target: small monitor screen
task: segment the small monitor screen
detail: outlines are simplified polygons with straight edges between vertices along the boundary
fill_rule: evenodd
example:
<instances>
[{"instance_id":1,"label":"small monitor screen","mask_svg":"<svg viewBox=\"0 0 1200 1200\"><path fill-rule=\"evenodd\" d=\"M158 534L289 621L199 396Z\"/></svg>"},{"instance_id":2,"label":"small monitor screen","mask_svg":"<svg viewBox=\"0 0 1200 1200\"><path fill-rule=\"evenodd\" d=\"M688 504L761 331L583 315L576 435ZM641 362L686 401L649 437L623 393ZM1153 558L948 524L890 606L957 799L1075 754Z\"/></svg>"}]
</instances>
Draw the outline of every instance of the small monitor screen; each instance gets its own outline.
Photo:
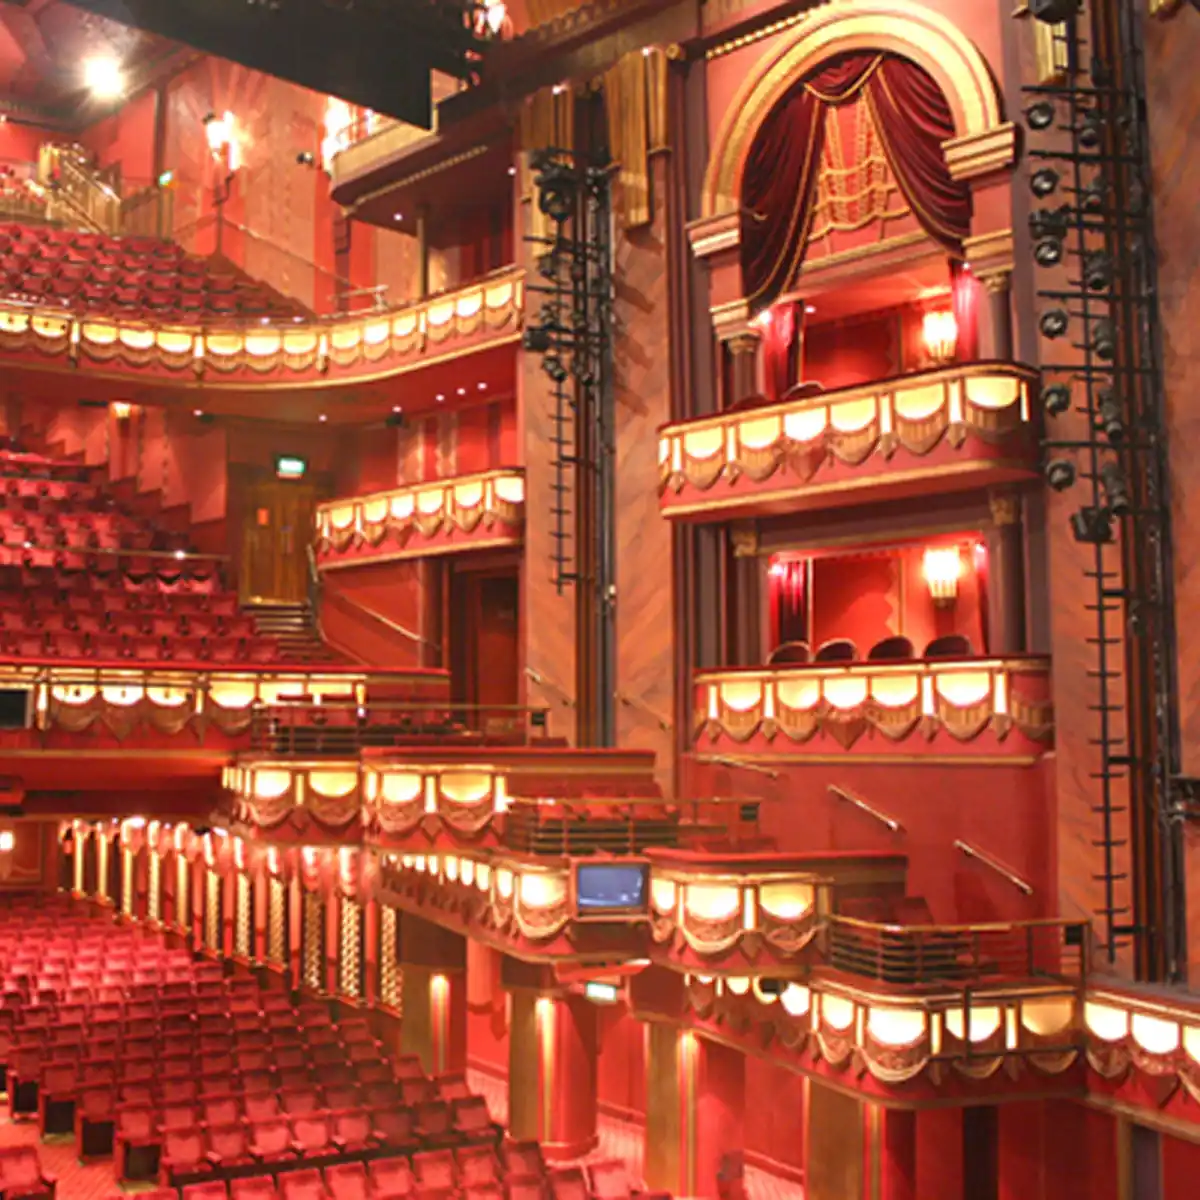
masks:
<instances>
[{"instance_id":1,"label":"small monitor screen","mask_svg":"<svg viewBox=\"0 0 1200 1200\"><path fill-rule=\"evenodd\" d=\"M577 866L576 884L577 906L580 914L610 912L642 911L646 904L646 868L644 864L581 864Z\"/></svg>"},{"instance_id":2,"label":"small monitor screen","mask_svg":"<svg viewBox=\"0 0 1200 1200\"><path fill-rule=\"evenodd\" d=\"M299 480L305 476L307 469L307 463L305 459L294 455L281 455L276 457L276 473L278 478L282 480Z\"/></svg>"},{"instance_id":3,"label":"small monitor screen","mask_svg":"<svg viewBox=\"0 0 1200 1200\"><path fill-rule=\"evenodd\" d=\"M3 688L0 692L0 729L16 730L26 728L29 724L29 691Z\"/></svg>"}]
</instances>

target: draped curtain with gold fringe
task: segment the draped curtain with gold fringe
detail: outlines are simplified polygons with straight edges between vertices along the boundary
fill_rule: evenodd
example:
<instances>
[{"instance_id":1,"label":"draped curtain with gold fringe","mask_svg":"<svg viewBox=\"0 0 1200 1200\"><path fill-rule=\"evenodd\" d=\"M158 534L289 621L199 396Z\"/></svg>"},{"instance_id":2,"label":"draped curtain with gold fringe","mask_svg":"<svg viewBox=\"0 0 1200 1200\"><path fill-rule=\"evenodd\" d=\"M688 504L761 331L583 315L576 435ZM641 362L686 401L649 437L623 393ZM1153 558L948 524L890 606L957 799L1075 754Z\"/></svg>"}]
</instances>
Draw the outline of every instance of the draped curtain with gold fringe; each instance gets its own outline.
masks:
<instances>
[{"instance_id":1,"label":"draped curtain with gold fringe","mask_svg":"<svg viewBox=\"0 0 1200 1200\"><path fill-rule=\"evenodd\" d=\"M570 87L544 88L529 98L522 109L519 130L520 146L521 196L531 200L530 237L545 238L550 236L550 222L537 205L530 158L539 150L551 149L572 150L574 145L574 93Z\"/></svg>"}]
</instances>

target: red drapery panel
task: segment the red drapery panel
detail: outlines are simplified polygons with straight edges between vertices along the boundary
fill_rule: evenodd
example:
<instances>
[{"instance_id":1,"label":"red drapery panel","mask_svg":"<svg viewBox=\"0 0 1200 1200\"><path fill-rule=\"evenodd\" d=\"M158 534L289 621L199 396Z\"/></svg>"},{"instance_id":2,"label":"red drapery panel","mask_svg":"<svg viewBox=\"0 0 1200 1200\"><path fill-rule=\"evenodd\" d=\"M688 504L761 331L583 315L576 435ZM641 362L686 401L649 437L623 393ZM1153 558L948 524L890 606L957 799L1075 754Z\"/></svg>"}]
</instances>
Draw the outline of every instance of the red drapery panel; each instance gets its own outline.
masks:
<instances>
[{"instance_id":1,"label":"red drapery panel","mask_svg":"<svg viewBox=\"0 0 1200 1200\"><path fill-rule=\"evenodd\" d=\"M931 76L911 61L888 53L854 52L831 59L794 85L769 115L756 134L747 157L742 194L742 261L744 290L753 310L761 310L795 282L807 247L828 108L848 103L864 91L890 168L914 215L926 231L957 255L970 228L971 198L967 184L951 179L940 144L956 133L948 103Z\"/></svg>"}]
</instances>

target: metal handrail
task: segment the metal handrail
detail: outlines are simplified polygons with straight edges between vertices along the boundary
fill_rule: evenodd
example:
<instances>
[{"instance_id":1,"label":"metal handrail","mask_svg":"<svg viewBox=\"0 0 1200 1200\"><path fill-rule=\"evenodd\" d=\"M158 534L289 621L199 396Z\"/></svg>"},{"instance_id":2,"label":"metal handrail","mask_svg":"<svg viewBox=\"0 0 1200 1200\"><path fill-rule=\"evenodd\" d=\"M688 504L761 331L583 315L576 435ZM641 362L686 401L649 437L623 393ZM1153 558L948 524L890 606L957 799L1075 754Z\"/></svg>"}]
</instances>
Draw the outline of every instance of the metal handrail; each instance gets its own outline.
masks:
<instances>
[{"instance_id":1,"label":"metal handrail","mask_svg":"<svg viewBox=\"0 0 1200 1200\"><path fill-rule=\"evenodd\" d=\"M562 687L552 680L547 678L534 668L526 666L524 669L526 677L535 684L558 696L562 705L568 708L576 708L575 699Z\"/></svg>"},{"instance_id":2,"label":"metal handrail","mask_svg":"<svg viewBox=\"0 0 1200 1200\"><path fill-rule=\"evenodd\" d=\"M650 717L658 724L662 731L669 732L673 729L672 723L641 700L621 692L615 692L614 696L617 701L624 706L638 710Z\"/></svg>"},{"instance_id":3,"label":"metal handrail","mask_svg":"<svg viewBox=\"0 0 1200 1200\"><path fill-rule=\"evenodd\" d=\"M1001 862L977 847L960 839L956 839L954 843L955 848L1003 877L1025 895L1030 896L1035 892L1033 886Z\"/></svg>"},{"instance_id":4,"label":"metal handrail","mask_svg":"<svg viewBox=\"0 0 1200 1200\"><path fill-rule=\"evenodd\" d=\"M322 586L321 593L327 601L338 602L359 612L381 624L391 631L417 644L427 646L441 651L440 645L407 628L399 623L354 599L337 589ZM312 553L310 545L309 551L311 559Z\"/></svg>"},{"instance_id":5,"label":"metal handrail","mask_svg":"<svg viewBox=\"0 0 1200 1200\"><path fill-rule=\"evenodd\" d=\"M868 802L850 790L839 785L829 783L828 788L829 793L853 806L887 827L892 833L904 831L904 826L895 818L876 808Z\"/></svg>"},{"instance_id":6,"label":"metal handrail","mask_svg":"<svg viewBox=\"0 0 1200 1200\"><path fill-rule=\"evenodd\" d=\"M780 776L779 771L757 763L727 755L714 754L693 754L693 761L706 764L723 766L758 774L776 781Z\"/></svg>"}]
</instances>

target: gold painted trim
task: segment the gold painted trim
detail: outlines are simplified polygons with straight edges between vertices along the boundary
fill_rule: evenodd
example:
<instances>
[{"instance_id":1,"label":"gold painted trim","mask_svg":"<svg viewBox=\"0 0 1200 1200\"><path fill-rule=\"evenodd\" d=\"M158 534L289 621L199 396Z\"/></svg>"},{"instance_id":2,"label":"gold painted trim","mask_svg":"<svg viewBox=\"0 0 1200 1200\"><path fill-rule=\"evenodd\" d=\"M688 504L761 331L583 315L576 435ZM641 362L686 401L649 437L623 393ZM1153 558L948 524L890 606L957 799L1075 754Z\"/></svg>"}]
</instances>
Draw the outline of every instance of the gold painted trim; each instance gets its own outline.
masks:
<instances>
[{"instance_id":1,"label":"gold painted trim","mask_svg":"<svg viewBox=\"0 0 1200 1200\"><path fill-rule=\"evenodd\" d=\"M951 108L958 140L983 137L1002 127L1000 100L986 62L979 50L949 19L909 0L858 0L853 4L832 4L810 12L791 38L764 58L733 99L713 146L702 190L702 216L738 211L745 160L758 128L788 88L814 66L839 53L861 50L892 50L918 63L939 84ZM986 157L981 146L966 157ZM989 144L987 154L996 155L997 145Z\"/></svg>"},{"instance_id":2,"label":"gold painted trim","mask_svg":"<svg viewBox=\"0 0 1200 1200\"><path fill-rule=\"evenodd\" d=\"M964 239L963 248L964 253L973 273L978 277L999 272L1011 272L1014 264L1014 237L1012 228L992 231Z\"/></svg>"},{"instance_id":3,"label":"gold painted trim","mask_svg":"<svg viewBox=\"0 0 1200 1200\"><path fill-rule=\"evenodd\" d=\"M1145 1127L1156 1132L1181 1139L1200 1146L1200 1126L1196 1122L1165 1115L1160 1111L1127 1103L1101 1093L1085 1092L1082 1099L1088 1106Z\"/></svg>"},{"instance_id":4,"label":"gold painted trim","mask_svg":"<svg viewBox=\"0 0 1200 1200\"><path fill-rule=\"evenodd\" d=\"M717 513L733 508L749 508L786 499L800 499L808 496L841 494L850 491L870 491L880 487L939 478L957 479L967 475L994 470L1018 471L1032 479L1037 477L1037 472L1028 462L1012 459L980 459L892 473L884 469L868 477L847 479L821 484L804 484L794 487L758 492L731 492L705 500L685 504L663 503L661 510L666 518L703 513Z\"/></svg>"},{"instance_id":5,"label":"gold painted trim","mask_svg":"<svg viewBox=\"0 0 1200 1200\"><path fill-rule=\"evenodd\" d=\"M916 754L908 756L898 755L871 755L850 753L840 755L808 755L788 753L777 754L737 755L736 762L769 766L773 764L837 766L864 765L910 766L915 764L941 766L1013 766L1032 767L1044 762L1044 756L1016 755L1006 757L998 755L938 755ZM733 756L721 755L732 760Z\"/></svg>"},{"instance_id":6,"label":"gold painted trim","mask_svg":"<svg viewBox=\"0 0 1200 1200\"><path fill-rule=\"evenodd\" d=\"M993 128L965 136L949 139L942 144L950 177L957 181L974 179L1012 167L1016 160L1016 127L1011 121Z\"/></svg>"},{"instance_id":7,"label":"gold painted trim","mask_svg":"<svg viewBox=\"0 0 1200 1200\"><path fill-rule=\"evenodd\" d=\"M800 12L752 32L729 39L708 48L705 55L708 60L718 58L773 36L802 22L808 17L808 12Z\"/></svg>"}]
</instances>

